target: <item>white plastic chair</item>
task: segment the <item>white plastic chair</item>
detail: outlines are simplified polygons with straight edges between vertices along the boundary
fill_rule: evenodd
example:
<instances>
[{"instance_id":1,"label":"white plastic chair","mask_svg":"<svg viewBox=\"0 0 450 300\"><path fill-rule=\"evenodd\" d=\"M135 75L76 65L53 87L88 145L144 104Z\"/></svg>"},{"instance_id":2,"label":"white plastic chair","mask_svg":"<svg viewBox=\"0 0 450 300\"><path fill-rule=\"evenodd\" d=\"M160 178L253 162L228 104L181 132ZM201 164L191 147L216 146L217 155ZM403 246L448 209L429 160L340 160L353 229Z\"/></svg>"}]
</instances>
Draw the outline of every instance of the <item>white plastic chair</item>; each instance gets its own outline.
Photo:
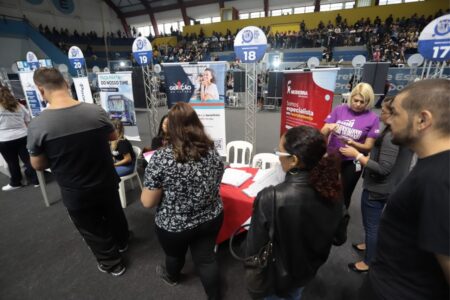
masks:
<instances>
[{"instance_id":1,"label":"white plastic chair","mask_svg":"<svg viewBox=\"0 0 450 300\"><path fill-rule=\"evenodd\" d=\"M142 192L142 184L139 175L137 171L137 160L138 158L141 154L141 150L138 146L133 146L133 150L135 154L135 163L133 172L130 174L120 177L121 180L119 184L119 194L122 207L124 208L127 206L126 195L125 185L125 181L130 180L133 189L134 189L134 185L132 180L135 176L136 177L139 184L139 186Z\"/></svg>"},{"instance_id":2,"label":"white plastic chair","mask_svg":"<svg viewBox=\"0 0 450 300\"><path fill-rule=\"evenodd\" d=\"M246 141L232 141L227 144L226 149L226 160L229 164L230 162L230 167L236 168L245 167L249 167L251 161L253 149L253 145L250 143ZM233 154L233 161L230 161L231 153L231 149L233 148L234 149ZM239 150L241 150L241 154L240 159L238 154ZM248 152L248 160L246 159L247 157L247 150Z\"/></svg>"},{"instance_id":3,"label":"white plastic chair","mask_svg":"<svg viewBox=\"0 0 450 300\"><path fill-rule=\"evenodd\" d=\"M252 166L254 168L266 169L274 167L276 163L279 163L279 159L277 155L270 153L258 153L253 157Z\"/></svg>"}]
</instances>

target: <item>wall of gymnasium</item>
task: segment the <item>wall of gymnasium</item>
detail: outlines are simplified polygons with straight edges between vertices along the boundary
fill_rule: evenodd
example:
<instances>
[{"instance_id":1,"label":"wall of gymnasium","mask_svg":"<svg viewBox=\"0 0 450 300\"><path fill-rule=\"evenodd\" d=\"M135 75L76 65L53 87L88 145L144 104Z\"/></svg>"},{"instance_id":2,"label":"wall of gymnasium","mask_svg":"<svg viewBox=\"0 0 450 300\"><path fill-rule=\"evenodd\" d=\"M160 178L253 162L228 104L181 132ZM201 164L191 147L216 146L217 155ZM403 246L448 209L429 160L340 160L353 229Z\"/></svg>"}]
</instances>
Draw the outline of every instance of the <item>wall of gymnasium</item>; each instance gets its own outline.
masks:
<instances>
[{"instance_id":1,"label":"wall of gymnasium","mask_svg":"<svg viewBox=\"0 0 450 300\"><path fill-rule=\"evenodd\" d=\"M119 29L123 32L123 27L113 10L110 9L104 1L98 0L68 0L63 2L67 5L61 10L57 5L62 1L46 0L0 0L0 14L21 18L24 16L37 28L39 24L46 25L51 29L54 25L57 29L66 28L72 33L76 29L79 33L84 32L86 33L93 30L100 36L105 32L112 32L116 33Z\"/></svg>"},{"instance_id":2,"label":"wall of gymnasium","mask_svg":"<svg viewBox=\"0 0 450 300\"><path fill-rule=\"evenodd\" d=\"M33 42L29 39L25 38L13 37L0 37L0 45L7 45L7 47L5 46L0 47L0 68L5 68L9 70L11 68L12 64L19 60L26 60L26 54L28 51L32 51L36 54L38 58L44 58L48 56Z\"/></svg>"},{"instance_id":3,"label":"wall of gymnasium","mask_svg":"<svg viewBox=\"0 0 450 300\"><path fill-rule=\"evenodd\" d=\"M242 20L224 21L219 23L185 26L183 29L183 34L189 33L194 33L198 34L202 28L206 36L210 36L213 31L224 33L229 29L234 34L237 29L241 29L246 26L266 26L299 23L303 20L308 28L316 28L320 20L326 24L330 20L333 24L338 13L342 16L343 19L347 19L348 24L354 24L358 19L370 17L372 21L378 16L384 21L391 13L395 18L400 17L409 17L416 12L420 17L422 14L426 16L433 15L440 9L444 11L450 7L448 0L427 0L423 2L396 4L381 6L364 7L344 10L324 12L299 14L264 18L259 18Z\"/></svg>"}]
</instances>

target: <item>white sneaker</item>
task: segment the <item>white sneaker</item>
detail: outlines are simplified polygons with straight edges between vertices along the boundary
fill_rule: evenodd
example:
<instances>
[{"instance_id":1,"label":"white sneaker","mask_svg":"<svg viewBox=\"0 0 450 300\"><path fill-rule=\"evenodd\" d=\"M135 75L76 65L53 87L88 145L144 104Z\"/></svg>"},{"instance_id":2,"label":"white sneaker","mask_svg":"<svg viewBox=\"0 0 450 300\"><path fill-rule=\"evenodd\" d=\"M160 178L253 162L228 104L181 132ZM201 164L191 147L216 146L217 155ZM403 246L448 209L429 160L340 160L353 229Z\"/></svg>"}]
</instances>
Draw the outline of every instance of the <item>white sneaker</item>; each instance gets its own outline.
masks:
<instances>
[{"instance_id":1,"label":"white sneaker","mask_svg":"<svg viewBox=\"0 0 450 300\"><path fill-rule=\"evenodd\" d=\"M9 184L6 185L2 187L2 191L9 191L17 189L23 187L21 186L12 186Z\"/></svg>"}]
</instances>

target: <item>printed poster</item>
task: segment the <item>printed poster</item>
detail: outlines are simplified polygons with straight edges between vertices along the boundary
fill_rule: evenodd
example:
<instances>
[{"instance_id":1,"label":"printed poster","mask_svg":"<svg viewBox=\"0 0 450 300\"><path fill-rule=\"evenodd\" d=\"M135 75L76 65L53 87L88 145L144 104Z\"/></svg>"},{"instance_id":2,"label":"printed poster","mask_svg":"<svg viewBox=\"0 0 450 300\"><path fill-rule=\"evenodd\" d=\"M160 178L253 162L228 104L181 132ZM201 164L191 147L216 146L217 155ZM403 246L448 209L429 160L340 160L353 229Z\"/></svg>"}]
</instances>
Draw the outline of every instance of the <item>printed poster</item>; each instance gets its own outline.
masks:
<instances>
[{"instance_id":1,"label":"printed poster","mask_svg":"<svg viewBox=\"0 0 450 300\"><path fill-rule=\"evenodd\" d=\"M20 80L24 93L27 103L28 108L32 117L36 117L40 114L42 110L44 110L46 106L46 102L43 100L42 96L37 88L34 83L33 76L35 71L30 71L26 72L20 72L19 75Z\"/></svg>"},{"instance_id":2,"label":"printed poster","mask_svg":"<svg viewBox=\"0 0 450 300\"><path fill-rule=\"evenodd\" d=\"M303 125L314 127L320 130L324 124L324 120L331 111L338 69L318 69L306 72L300 71L285 71L283 75L281 118L280 134L282 134L292 127Z\"/></svg>"},{"instance_id":3,"label":"printed poster","mask_svg":"<svg viewBox=\"0 0 450 300\"><path fill-rule=\"evenodd\" d=\"M196 64L182 63L163 63L162 65L165 78L165 84L164 86L167 97L169 108L177 102L185 102L190 104L196 112L204 126L207 133L214 142L217 150L221 156L226 156L225 108L224 104L225 94L225 90L226 62L200 62Z\"/></svg>"},{"instance_id":4,"label":"printed poster","mask_svg":"<svg viewBox=\"0 0 450 300\"><path fill-rule=\"evenodd\" d=\"M131 72L122 72L120 73L98 73L98 84L100 91L101 106L109 115L111 119L120 119L124 126L125 132L125 136L130 140L140 141L140 138L138 130L133 95Z\"/></svg>"}]
</instances>

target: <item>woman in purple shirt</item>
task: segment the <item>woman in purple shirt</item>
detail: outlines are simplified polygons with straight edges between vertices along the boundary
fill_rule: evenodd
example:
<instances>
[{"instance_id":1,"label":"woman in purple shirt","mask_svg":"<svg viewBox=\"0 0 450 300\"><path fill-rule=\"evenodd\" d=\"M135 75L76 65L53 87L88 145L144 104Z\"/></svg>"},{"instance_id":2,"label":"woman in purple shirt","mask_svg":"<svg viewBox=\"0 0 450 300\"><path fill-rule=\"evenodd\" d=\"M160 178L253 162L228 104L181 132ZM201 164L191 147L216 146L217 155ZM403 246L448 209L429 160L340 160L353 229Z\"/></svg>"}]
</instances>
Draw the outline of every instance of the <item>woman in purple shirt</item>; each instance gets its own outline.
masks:
<instances>
[{"instance_id":1,"label":"woman in purple shirt","mask_svg":"<svg viewBox=\"0 0 450 300\"><path fill-rule=\"evenodd\" d=\"M354 147L361 153L366 155L370 152L379 133L379 119L377 115L370 111L374 103L374 93L372 87L366 83L359 83L352 91L347 104L344 104L337 107L329 114L325 120L325 124L321 131L327 138L329 136L327 152L330 155L337 155L341 157L341 176L342 180L344 201L347 209L350 205L351 197L357 182L361 174L361 166L357 159L353 161L353 158L342 155L339 151L340 148L350 146Z\"/></svg>"}]
</instances>

